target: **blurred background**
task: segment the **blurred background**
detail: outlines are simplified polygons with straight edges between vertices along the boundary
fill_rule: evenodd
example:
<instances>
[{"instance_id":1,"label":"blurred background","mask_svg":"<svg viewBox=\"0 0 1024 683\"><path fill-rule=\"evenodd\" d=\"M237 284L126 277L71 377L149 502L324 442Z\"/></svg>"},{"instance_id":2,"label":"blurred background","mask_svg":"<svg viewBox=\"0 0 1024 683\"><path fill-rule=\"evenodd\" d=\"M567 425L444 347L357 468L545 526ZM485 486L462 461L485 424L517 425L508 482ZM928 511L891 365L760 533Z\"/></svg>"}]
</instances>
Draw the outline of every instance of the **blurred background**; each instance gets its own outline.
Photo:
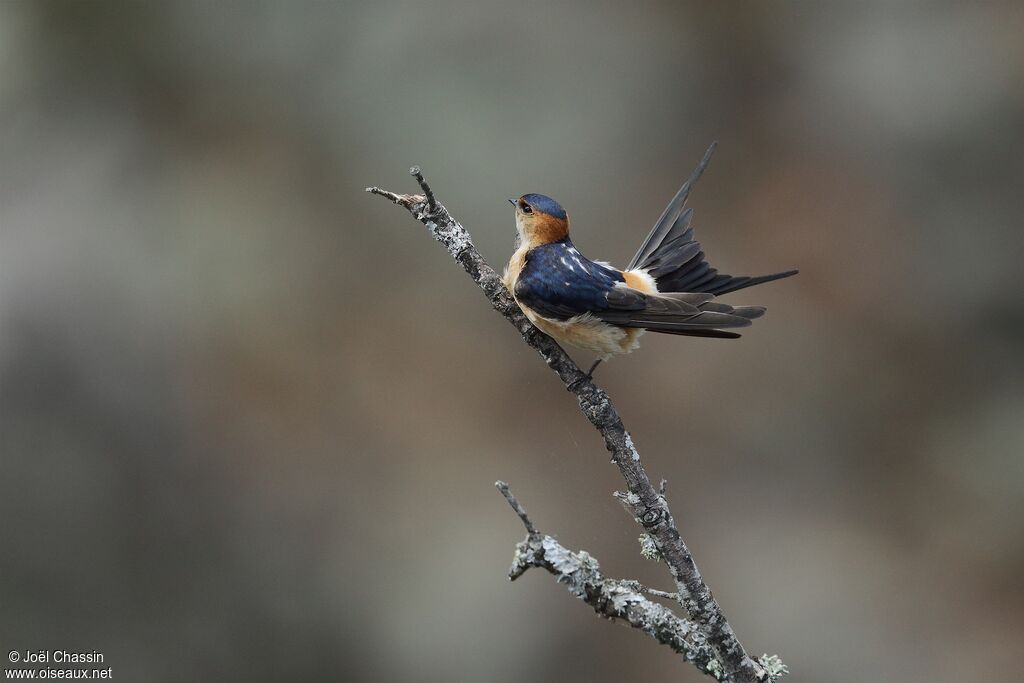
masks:
<instances>
[{"instance_id":1,"label":"blurred background","mask_svg":"<svg viewBox=\"0 0 1024 683\"><path fill-rule=\"evenodd\" d=\"M458 3L0 2L0 648L100 650L119 681L248 680L455 681L705 679L652 639L599 618L541 571L510 584L504 576L523 528L492 485L505 478L542 529L598 557L606 574L670 589L667 571L640 558L637 527L610 494L623 485L600 440L561 385L438 245L402 210L362 191L367 184L413 192L407 168L415 162L494 267L510 256L515 229L507 197L543 191L567 206L581 251L623 266L712 139L721 147L691 199L698 233L714 265L738 275L800 267L799 277L730 295L728 302L767 305L769 314L737 342L645 336L642 352L602 366L596 377L614 398L653 479L667 478L673 512L718 600L751 653L779 653L798 682L1016 680L1024 633L1024 296L1021 281L1020 193L1024 180L1024 8L1015 3L526 4L478 0Z\"/></svg>"}]
</instances>

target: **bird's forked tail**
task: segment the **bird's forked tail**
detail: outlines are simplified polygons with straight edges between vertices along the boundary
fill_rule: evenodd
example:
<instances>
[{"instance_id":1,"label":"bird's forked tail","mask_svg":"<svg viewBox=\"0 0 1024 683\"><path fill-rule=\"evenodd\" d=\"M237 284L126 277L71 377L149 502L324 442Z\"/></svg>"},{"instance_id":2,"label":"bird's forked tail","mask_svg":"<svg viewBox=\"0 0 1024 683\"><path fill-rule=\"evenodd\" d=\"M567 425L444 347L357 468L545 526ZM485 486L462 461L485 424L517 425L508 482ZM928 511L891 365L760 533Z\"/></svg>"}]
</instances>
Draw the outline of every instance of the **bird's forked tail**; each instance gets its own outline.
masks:
<instances>
[{"instance_id":1,"label":"bird's forked tail","mask_svg":"<svg viewBox=\"0 0 1024 683\"><path fill-rule=\"evenodd\" d=\"M635 255L626 270L643 270L654 279L659 292L705 293L717 296L755 285L788 277L797 274L797 269L760 276L734 276L720 273L707 262L702 248L694 236L694 229L691 225L693 210L684 206L690 192L706 168L717 145L712 143L698 166L672 199Z\"/></svg>"}]
</instances>

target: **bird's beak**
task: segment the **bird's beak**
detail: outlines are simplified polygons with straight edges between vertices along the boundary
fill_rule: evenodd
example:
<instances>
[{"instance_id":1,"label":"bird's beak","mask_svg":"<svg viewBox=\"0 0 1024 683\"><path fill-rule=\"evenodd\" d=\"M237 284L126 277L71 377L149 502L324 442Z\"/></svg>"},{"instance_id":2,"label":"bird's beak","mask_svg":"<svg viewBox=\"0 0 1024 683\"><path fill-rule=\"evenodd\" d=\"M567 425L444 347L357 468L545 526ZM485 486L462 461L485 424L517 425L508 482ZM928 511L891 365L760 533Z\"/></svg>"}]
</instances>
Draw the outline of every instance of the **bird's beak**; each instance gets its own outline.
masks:
<instances>
[{"instance_id":1,"label":"bird's beak","mask_svg":"<svg viewBox=\"0 0 1024 683\"><path fill-rule=\"evenodd\" d=\"M507 200L515 207L518 208L517 201L518 200L512 199L511 198Z\"/></svg>"}]
</instances>

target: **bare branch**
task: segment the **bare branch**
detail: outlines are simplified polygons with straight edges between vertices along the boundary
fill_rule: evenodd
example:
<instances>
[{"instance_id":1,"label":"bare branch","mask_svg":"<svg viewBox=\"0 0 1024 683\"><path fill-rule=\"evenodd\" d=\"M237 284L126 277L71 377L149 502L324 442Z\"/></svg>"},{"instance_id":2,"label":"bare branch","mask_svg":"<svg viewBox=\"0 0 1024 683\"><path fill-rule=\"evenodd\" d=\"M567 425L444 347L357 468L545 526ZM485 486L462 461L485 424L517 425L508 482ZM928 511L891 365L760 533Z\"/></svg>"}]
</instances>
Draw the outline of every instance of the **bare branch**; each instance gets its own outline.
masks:
<instances>
[{"instance_id":1,"label":"bare branch","mask_svg":"<svg viewBox=\"0 0 1024 683\"><path fill-rule=\"evenodd\" d=\"M506 499L510 505L522 521L529 535L534 536L539 533L530 520L525 510L516 498L511 492L508 484L499 480L494 484Z\"/></svg>"},{"instance_id":2,"label":"bare branch","mask_svg":"<svg viewBox=\"0 0 1024 683\"><path fill-rule=\"evenodd\" d=\"M714 651L699 628L693 623L674 614L669 608L649 600L642 595L643 590L666 597L674 594L644 589L637 581L612 579L602 576L597 559L585 551L572 552L552 537L532 529L523 541L517 544L509 574L510 580L515 580L531 568L540 568L549 572L575 596L591 606L598 615L616 621L621 621L649 635L681 655L703 672L716 678L722 679L722 670ZM525 514L506 484L498 482L498 487L525 524Z\"/></svg>"},{"instance_id":3,"label":"bare branch","mask_svg":"<svg viewBox=\"0 0 1024 683\"><path fill-rule=\"evenodd\" d=\"M521 311L499 276L485 261L473 244L469 234L433 196L420 173L414 173L425 195L398 195L375 188L367 188L371 192L381 195L402 206L427 227L432 237L442 244L484 292L493 307L515 326L529 346L536 350L569 391L575 395L583 413L604 438L605 444L627 485L628 493L623 496L623 502L653 540L667 565L676 584L681 603L705 637L721 663L722 673L720 680L736 683L761 683L772 680L772 675L746 653L702 577L689 550L679 534L665 499L654 486L640 462L640 455L606 392L596 386L555 341L533 326Z\"/></svg>"},{"instance_id":4,"label":"bare branch","mask_svg":"<svg viewBox=\"0 0 1024 683\"><path fill-rule=\"evenodd\" d=\"M436 201L433 192L425 180L422 174L419 166L412 166L410 169L410 173L417 181L423 191L427 201L428 211L433 212L436 206Z\"/></svg>"},{"instance_id":5,"label":"bare branch","mask_svg":"<svg viewBox=\"0 0 1024 683\"><path fill-rule=\"evenodd\" d=\"M409 202L409 199L407 195L400 195L374 186L372 187L367 187L366 191L386 198L399 205L404 206L408 206Z\"/></svg>"}]
</instances>

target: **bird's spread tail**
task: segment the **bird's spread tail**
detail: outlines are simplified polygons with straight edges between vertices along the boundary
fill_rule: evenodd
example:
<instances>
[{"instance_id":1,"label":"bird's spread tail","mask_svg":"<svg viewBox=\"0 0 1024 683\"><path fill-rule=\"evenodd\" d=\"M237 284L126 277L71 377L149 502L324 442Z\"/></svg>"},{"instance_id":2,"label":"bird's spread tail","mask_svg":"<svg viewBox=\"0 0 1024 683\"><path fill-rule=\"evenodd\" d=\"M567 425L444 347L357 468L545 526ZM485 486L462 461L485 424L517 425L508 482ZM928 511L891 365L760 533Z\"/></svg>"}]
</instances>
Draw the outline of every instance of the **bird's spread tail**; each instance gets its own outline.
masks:
<instances>
[{"instance_id":1,"label":"bird's spread tail","mask_svg":"<svg viewBox=\"0 0 1024 683\"><path fill-rule=\"evenodd\" d=\"M797 274L797 269L760 276L734 276L720 273L707 262L702 248L694 236L694 229L691 225L693 210L684 206L690 192L708 165L717 143L712 143L700 163L670 202L630 263L627 270L643 270L655 280L659 292L684 292L720 295L755 285L780 279Z\"/></svg>"}]
</instances>

